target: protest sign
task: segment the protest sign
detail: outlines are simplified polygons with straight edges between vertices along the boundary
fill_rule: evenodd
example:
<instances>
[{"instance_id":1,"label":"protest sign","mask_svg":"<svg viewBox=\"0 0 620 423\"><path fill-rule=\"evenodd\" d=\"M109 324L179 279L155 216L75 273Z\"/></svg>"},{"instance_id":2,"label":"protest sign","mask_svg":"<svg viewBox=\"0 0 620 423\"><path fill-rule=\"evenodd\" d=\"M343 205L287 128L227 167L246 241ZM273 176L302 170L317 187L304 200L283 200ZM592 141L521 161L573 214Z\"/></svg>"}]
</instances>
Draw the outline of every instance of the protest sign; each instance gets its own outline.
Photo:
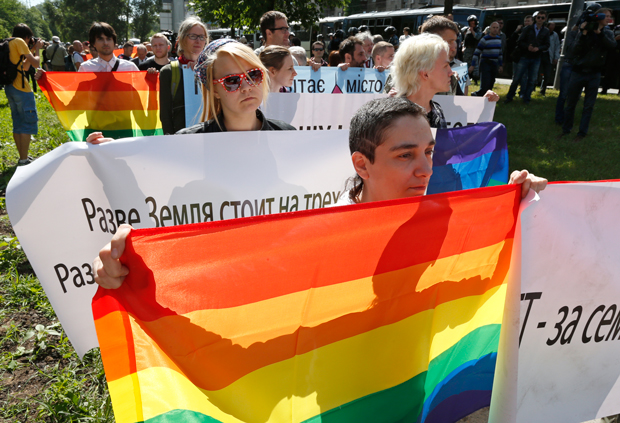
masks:
<instances>
[{"instance_id":1,"label":"protest sign","mask_svg":"<svg viewBox=\"0 0 620 423\"><path fill-rule=\"evenodd\" d=\"M467 63L463 63L463 64L457 66L453 66L452 69L456 74L457 79L458 79L461 90L465 93L465 90L467 86L467 84L469 80L469 75Z\"/></svg>"},{"instance_id":2,"label":"protest sign","mask_svg":"<svg viewBox=\"0 0 620 423\"><path fill-rule=\"evenodd\" d=\"M190 127L201 122L203 104L202 106L202 91L201 84L195 77L193 70L186 65L181 66L184 85L185 115L186 117L186 127Z\"/></svg>"},{"instance_id":3,"label":"protest sign","mask_svg":"<svg viewBox=\"0 0 620 423\"><path fill-rule=\"evenodd\" d=\"M310 67L306 66L294 67L297 73L292 86L292 93L306 93L327 94L354 93L358 94L367 93L383 93L385 84L389 71L380 72L374 69L351 67L344 71L335 67L322 67L315 71Z\"/></svg>"},{"instance_id":4,"label":"protest sign","mask_svg":"<svg viewBox=\"0 0 620 423\"><path fill-rule=\"evenodd\" d=\"M507 404L499 419L491 420L505 423L541 421L576 423L620 413L620 363L617 358L620 344L620 266L616 252L620 249L620 228L615 223L620 202L620 181L607 182L551 184L541 195L541 200L521 213L521 225L522 251L520 313L512 322L518 322L513 331L514 346L518 348L518 367L513 362L506 366L505 389L503 402Z\"/></svg>"},{"instance_id":5,"label":"protest sign","mask_svg":"<svg viewBox=\"0 0 620 423\"><path fill-rule=\"evenodd\" d=\"M374 99L386 97L386 94L358 94L353 96L343 95L319 94L272 93L263 107L266 116L289 123L299 130L323 130L348 129L352 117L362 105ZM449 128L465 126L481 122L492 122L496 103L483 98L459 96L437 95L432 99L439 103L443 110Z\"/></svg>"},{"instance_id":6,"label":"protest sign","mask_svg":"<svg viewBox=\"0 0 620 423\"><path fill-rule=\"evenodd\" d=\"M321 133L257 132L204 134L120 140L102 145L68 143L35 161L32 165L18 169L7 189L7 207L13 227L71 342L80 356L98 345L89 303L96 290L91 265L98 252L111 238L120 223L128 223L138 228L183 224L325 207L335 203L343 189L345 180L353 174L346 131L339 131L326 138Z\"/></svg>"}]
</instances>

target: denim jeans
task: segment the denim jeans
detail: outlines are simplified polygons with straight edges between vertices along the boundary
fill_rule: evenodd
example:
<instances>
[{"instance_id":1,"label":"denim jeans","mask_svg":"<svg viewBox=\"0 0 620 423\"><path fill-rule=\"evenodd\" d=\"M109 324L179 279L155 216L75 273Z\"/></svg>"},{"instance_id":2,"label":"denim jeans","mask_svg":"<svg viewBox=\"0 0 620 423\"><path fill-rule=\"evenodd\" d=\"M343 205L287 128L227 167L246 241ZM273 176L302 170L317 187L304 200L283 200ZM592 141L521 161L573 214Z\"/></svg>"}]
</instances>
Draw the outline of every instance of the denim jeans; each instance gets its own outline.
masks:
<instances>
[{"instance_id":1,"label":"denim jeans","mask_svg":"<svg viewBox=\"0 0 620 423\"><path fill-rule=\"evenodd\" d=\"M492 90L497 76L498 70L498 66L496 62L489 60L483 59L480 63L479 70L480 68L480 76L481 84L480 89L476 92L471 94L477 96L484 96L488 90Z\"/></svg>"},{"instance_id":2,"label":"denim jeans","mask_svg":"<svg viewBox=\"0 0 620 423\"><path fill-rule=\"evenodd\" d=\"M568 62L564 62L561 70L560 77L560 89L556 104L555 123L562 124L564 120L564 110L568 89L568 85L572 69L572 65Z\"/></svg>"},{"instance_id":3,"label":"denim jeans","mask_svg":"<svg viewBox=\"0 0 620 423\"><path fill-rule=\"evenodd\" d=\"M569 133L573 127L575 110L583 89L585 90L584 103L580 125L578 134L583 136L587 135L590 121L593 109L597 96L601 78L601 72L580 73L572 71L570 77L567 93L566 101L565 114L563 124L563 133Z\"/></svg>"},{"instance_id":4,"label":"denim jeans","mask_svg":"<svg viewBox=\"0 0 620 423\"><path fill-rule=\"evenodd\" d=\"M531 99L531 94L537 81L539 67L540 65L540 58L530 58L522 57L518 63L509 91L507 95L507 99L513 99L516 93L517 87L520 83L522 84L523 98L524 102L529 102ZM527 82L521 81L523 78L527 78Z\"/></svg>"}]
</instances>

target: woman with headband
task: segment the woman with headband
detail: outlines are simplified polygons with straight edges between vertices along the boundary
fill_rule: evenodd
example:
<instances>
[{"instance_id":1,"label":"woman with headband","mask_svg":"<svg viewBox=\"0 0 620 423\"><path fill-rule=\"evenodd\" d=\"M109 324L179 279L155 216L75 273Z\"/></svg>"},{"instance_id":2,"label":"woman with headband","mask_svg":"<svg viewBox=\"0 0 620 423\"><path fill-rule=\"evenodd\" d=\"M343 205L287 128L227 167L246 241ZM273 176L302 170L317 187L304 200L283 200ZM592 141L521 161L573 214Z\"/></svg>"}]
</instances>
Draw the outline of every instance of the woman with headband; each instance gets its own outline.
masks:
<instances>
[{"instance_id":1,"label":"woman with headband","mask_svg":"<svg viewBox=\"0 0 620 423\"><path fill-rule=\"evenodd\" d=\"M219 39L209 44L200 55L194 69L196 76L202 84L203 106L202 123L179 131L178 134L185 134L230 131L275 130L295 130L294 127L284 122L265 118L259 108L262 102L266 100L269 92L268 71L256 55L249 47L231 39Z\"/></svg>"}]
</instances>

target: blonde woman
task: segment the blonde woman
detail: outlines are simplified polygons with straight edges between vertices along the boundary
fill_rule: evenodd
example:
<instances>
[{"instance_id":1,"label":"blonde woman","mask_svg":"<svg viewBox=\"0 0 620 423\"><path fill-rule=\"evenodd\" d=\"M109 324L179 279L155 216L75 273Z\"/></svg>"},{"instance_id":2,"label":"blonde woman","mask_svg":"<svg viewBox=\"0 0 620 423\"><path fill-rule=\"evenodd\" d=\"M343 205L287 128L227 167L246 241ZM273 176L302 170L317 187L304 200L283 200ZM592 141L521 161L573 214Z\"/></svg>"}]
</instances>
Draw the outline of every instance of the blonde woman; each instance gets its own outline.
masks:
<instances>
[{"instance_id":1,"label":"blonde woman","mask_svg":"<svg viewBox=\"0 0 620 423\"><path fill-rule=\"evenodd\" d=\"M393 83L396 95L404 97L423 107L426 111L431 127L441 129L447 128L446 121L442 110L438 103L431 101L436 93L450 91L452 71L449 59L449 46L439 35L429 34L422 34L410 38L401 44L395 56L392 66Z\"/></svg>"},{"instance_id":2,"label":"blonde woman","mask_svg":"<svg viewBox=\"0 0 620 423\"><path fill-rule=\"evenodd\" d=\"M177 51L179 55L178 59L178 63L171 63L163 67L160 72L160 118L164 134L173 134L186 126L184 88L182 73L180 70L173 72L172 66L187 65L193 69L199 55L209 42L207 28L199 19L193 17L187 19L181 23L179 31Z\"/></svg>"}]
</instances>

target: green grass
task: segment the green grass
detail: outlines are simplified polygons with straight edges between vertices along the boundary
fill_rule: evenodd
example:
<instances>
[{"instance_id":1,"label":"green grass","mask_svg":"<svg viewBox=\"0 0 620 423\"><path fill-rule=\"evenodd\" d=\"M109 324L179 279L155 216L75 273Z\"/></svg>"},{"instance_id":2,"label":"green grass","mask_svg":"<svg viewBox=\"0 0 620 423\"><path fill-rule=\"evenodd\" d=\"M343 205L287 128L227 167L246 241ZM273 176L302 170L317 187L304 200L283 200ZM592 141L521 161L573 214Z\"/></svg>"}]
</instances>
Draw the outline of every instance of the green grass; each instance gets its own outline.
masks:
<instances>
[{"instance_id":1,"label":"green grass","mask_svg":"<svg viewBox=\"0 0 620 423\"><path fill-rule=\"evenodd\" d=\"M0 91L0 206L0 422L114 422L113 414L100 355L98 349L91 351L80 361L62 329L40 283L34 275L17 239L12 231L6 212L4 193L7 183L15 171L18 158L12 137L10 110L5 94ZM53 111L40 92L37 97L37 105L39 116L39 133L31 145L30 155L38 157L69 140Z\"/></svg>"},{"instance_id":2,"label":"green grass","mask_svg":"<svg viewBox=\"0 0 620 423\"><path fill-rule=\"evenodd\" d=\"M12 140L10 111L4 92L0 92L0 422L114 422L104 373L98 348L87 354L83 361L79 360L62 329L11 228L5 211L4 190L14 171L18 157ZM555 140L562 130L554 124L554 114L557 92L549 89L545 98L535 94L530 105L524 106L518 98L508 106L500 102L496 107L495 120L505 124L507 128L511 169L527 169L552 181L576 180L620 179L620 97L614 95L600 96L596 103L588 137L579 144L572 143L572 137ZM37 103L39 115L39 133L31 146L31 155L37 157L69 140L45 98L39 93ZM504 98L508 86L496 86L496 91ZM575 120L579 122L581 103Z\"/></svg>"}]
</instances>

